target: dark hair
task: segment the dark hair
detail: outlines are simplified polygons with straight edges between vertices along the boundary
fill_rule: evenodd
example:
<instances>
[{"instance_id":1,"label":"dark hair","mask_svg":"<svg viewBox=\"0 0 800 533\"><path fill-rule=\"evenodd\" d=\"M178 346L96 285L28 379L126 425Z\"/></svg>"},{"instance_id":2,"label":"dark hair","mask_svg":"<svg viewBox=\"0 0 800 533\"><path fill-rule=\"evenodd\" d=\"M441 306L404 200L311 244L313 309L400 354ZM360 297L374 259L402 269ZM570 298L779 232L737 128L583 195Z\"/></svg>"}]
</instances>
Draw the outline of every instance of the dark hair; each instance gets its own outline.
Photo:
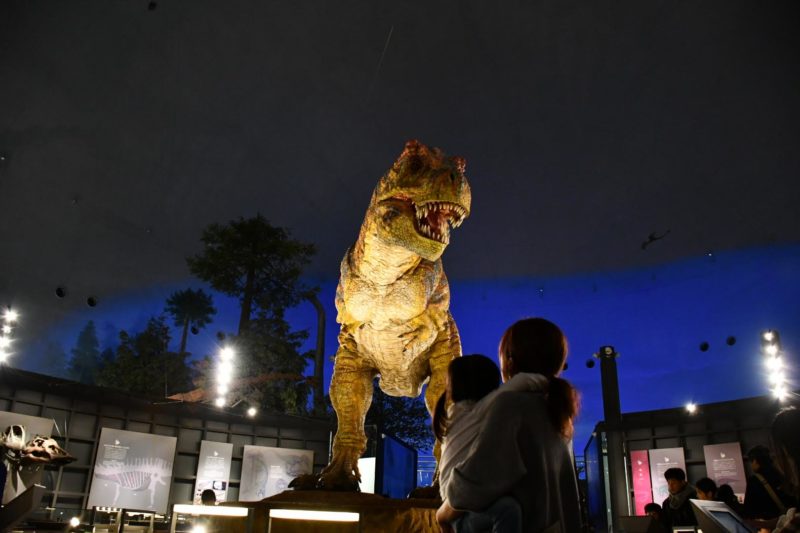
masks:
<instances>
[{"instance_id":1,"label":"dark hair","mask_svg":"<svg viewBox=\"0 0 800 533\"><path fill-rule=\"evenodd\" d=\"M684 471L680 468L669 468L664 472L664 476L667 481L672 479L680 481L686 481L686 475Z\"/></svg>"},{"instance_id":2,"label":"dark hair","mask_svg":"<svg viewBox=\"0 0 800 533\"><path fill-rule=\"evenodd\" d=\"M500 383L500 373L496 363L484 355L474 354L454 358L450 363L447 371L450 384L451 402L458 402L464 400L478 401L497 388ZM448 421L446 407L448 401L446 391L439 398L435 407L433 417L433 431L440 442L446 434Z\"/></svg>"},{"instance_id":3,"label":"dark hair","mask_svg":"<svg viewBox=\"0 0 800 533\"><path fill-rule=\"evenodd\" d=\"M738 498L734 492L732 487L728 484L724 484L719 486L716 495L717 500L724 503L733 509L736 510L739 504Z\"/></svg>"},{"instance_id":4,"label":"dark hair","mask_svg":"<svg viewBox=\"0 0 800 533\"><path fill-rule=\"evenodd\" d=\"M754 445L747 453L747 459L751 461L756 460L759 462L760 466L768 468L773 466L772 456L770 450L766 446L760 445Z\"/></svg>"},{"instance_id":5,"label":"dark hair","mask_svg":"<svg viewBox=\"0 0 800 533\"><path fill-rule=\"evenodd\" d=\"M557 377L565 365L567 353L567 341L562 331L554 323L542 318L527 318L518 321L506 330L500 342L499 350L506 372L512 375L521 372L543 374L549 380L547 398L548 409L552 425L566 438L571 438L574 431L573 420L577 415L579 404L579 396L577 391L567 380Z\"/></svg>"},{"instance_id":6,"label":"dark hair","mask_svg":"<svg viewBox=\"0 0 800 533\"><path fill-rule=\"evenodd\" d=\"M695 483L695 487L705 493L710 493L716 495L717 491L717 487L715 482L711 478L705 477L700 479Z\"/></svg>"},{"instance_id":7,"label":"dark hair","mask_svg":"<svg viewBox=\"0 0 800 533\"><path fill-rule=\"evenodd\" d=\"M662 508L659 504L654 502L649 502L651 503L646 504L644 508L644 512L646 513L655 512L661 512Z\"/></svg>"},{"instance_id":8,"label":"dark hair","mask_svg":"<svg viewBox=\"0 0 800 533\"><path fill-rule=\"evenodd\" d=\"M771 432L771 438L778 465L784 473L788 488L796 497L800 497L800 410L792 407L780 411L773 421Z\"/></svg>"},{"instance_id":9,"label":"dark hair","mask_svg":"<svg viewBox=\"0 0 800 533\"><path fill-rule=\"evenodd\" d=\"M201 494L201 502L205 505L212 504L216 503L216 495L213 489L204 489Z\"/></svg>"}]
</instances>

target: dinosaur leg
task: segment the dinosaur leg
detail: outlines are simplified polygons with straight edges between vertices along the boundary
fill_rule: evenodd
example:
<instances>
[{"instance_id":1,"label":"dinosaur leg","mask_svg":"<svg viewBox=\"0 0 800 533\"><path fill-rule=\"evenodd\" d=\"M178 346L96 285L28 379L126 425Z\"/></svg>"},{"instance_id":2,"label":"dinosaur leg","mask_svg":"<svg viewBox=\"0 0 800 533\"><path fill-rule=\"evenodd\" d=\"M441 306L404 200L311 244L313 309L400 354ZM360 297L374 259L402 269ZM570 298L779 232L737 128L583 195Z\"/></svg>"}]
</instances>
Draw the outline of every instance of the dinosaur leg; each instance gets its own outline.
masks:
<instances>
[{"instance_id":1,"label":"dinosaur leg","mask_svg":"<svg viewBox=\"0 0 800 533\"><path fill-rule=\"evenodd\" d=\"M356 353L340 347L335 359L334 370L330 387L330 397L337 416L338 426L333 445L333 456L331 462L321 473L318 485L321 488L337 490L357 490L360 479L357 463L358 459L365 450L367 440L364 429L365 418L372 400L372 383L377 371L366 363L363 358Z\"/></svg>"}]
</instances>

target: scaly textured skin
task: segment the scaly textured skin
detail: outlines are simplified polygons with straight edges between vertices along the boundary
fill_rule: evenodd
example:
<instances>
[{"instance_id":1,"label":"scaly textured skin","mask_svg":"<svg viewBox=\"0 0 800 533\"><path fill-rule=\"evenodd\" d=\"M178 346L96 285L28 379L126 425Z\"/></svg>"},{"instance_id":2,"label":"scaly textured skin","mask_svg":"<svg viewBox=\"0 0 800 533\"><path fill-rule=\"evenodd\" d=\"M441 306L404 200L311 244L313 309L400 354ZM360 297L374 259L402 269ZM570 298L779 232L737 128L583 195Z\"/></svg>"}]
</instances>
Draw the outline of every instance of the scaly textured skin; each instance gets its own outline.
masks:
<instances>
[{"instance_id":1,"label":"scaly textured skin","mask_svg":"<svg viewBox=\"0 0 800 533\"><path fill-rule=\"evenodd\" d=\"M462 158L445 156L440 150L423 145L417 141L409 141L397 161L379 182L374 192L357 241L347 252L341 264L341 274L336 296L337 320L341 327L330 392L338 423L331 462L317 480L317 487L338 490L357 490L360 477L356 462L367 446L363 423L372 399L372 380L380 375L380 388L389 395L415 397L420 395L423 385L428 382L425 400L429 413L445 388L446 370L451 359L461 355L460 337L449 309L450 291L440 258L449 242L450 227L458 227L468 215L471 203L470 187L464 174L465 162ZM434 451L438 462L440 445L437 441Z\"/></svg>"}]
</instances>

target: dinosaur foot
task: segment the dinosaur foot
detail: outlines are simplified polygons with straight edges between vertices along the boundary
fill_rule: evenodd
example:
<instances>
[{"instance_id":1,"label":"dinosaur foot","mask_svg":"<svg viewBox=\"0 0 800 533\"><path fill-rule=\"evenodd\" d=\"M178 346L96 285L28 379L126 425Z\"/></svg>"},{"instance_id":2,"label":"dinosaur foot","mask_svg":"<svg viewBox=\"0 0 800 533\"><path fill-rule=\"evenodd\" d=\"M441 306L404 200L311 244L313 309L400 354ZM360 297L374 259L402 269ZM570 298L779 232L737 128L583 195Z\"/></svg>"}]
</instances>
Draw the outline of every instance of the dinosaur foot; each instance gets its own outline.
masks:
<instances>
[{"instance_id":1,"label":"dinosaur foot","mask_svg":"<svg viewBox=\"0 0 800 533\"><path fill-rule=\"evenodd\" d=\"M295 478L288 484L288 488L291 488L295 490L312 490L317 488L317 484L319 479L319 475L309 474L305 474Z\"/></svg>"},{"instance_id":2,"label":"dinosaur foot","mask_svg":"<svg viewBox=\"0 0 800 533\"><path fill-rule=\"evenodd\" d=\"M290 482L289 487L298 490L323 490L356 492L360 492L359 482L360 480L360 474L357 468L357 459L359 455L358 451L348 454L341 454L349 457L334 457L333 461L318 475L303 475L296 478ZM354 461L350 456L356 457Z\"/></svg>"}]
</instances>

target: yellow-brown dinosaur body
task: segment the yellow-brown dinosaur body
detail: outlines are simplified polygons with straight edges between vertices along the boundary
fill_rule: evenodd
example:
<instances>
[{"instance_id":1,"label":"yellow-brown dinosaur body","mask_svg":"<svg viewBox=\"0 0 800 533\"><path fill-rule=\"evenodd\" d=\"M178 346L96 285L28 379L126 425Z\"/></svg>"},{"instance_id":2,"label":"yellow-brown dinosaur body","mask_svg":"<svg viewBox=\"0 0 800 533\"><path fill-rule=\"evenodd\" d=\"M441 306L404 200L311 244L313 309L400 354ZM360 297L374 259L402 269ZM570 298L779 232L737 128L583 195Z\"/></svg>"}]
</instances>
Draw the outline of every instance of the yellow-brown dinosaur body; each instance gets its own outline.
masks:
<instances>
[{"instance_id":1,"label":"yellow-brown dinosaur body","mask_svg":"<svg viewBox=\"0 0 800 533\"><path fill-rule=\"evenodd\" d=\"M417 397L428 382L425 401L430 412L445 388L446 370L451 359L461 355L461 344L455 323L449 311L450 291L442 265L441 256L449 242L450 229L461 224L470 211L471 193L464 173L465 163L462 158L446 156L415 141L409 141L399 158L378 184L374 192L356 243L347 252L341 264L341 274L336 296L337 320L341 327L330 392L338 423L331 463L319 476L318 487L335 489L355 489L360 478L356 462L365 449L364 420L372 399L372 381L378 375L381 389L389 395ZM437 442L434 451L438 461L439 447Z\"/></svg>"}]
</instances>

